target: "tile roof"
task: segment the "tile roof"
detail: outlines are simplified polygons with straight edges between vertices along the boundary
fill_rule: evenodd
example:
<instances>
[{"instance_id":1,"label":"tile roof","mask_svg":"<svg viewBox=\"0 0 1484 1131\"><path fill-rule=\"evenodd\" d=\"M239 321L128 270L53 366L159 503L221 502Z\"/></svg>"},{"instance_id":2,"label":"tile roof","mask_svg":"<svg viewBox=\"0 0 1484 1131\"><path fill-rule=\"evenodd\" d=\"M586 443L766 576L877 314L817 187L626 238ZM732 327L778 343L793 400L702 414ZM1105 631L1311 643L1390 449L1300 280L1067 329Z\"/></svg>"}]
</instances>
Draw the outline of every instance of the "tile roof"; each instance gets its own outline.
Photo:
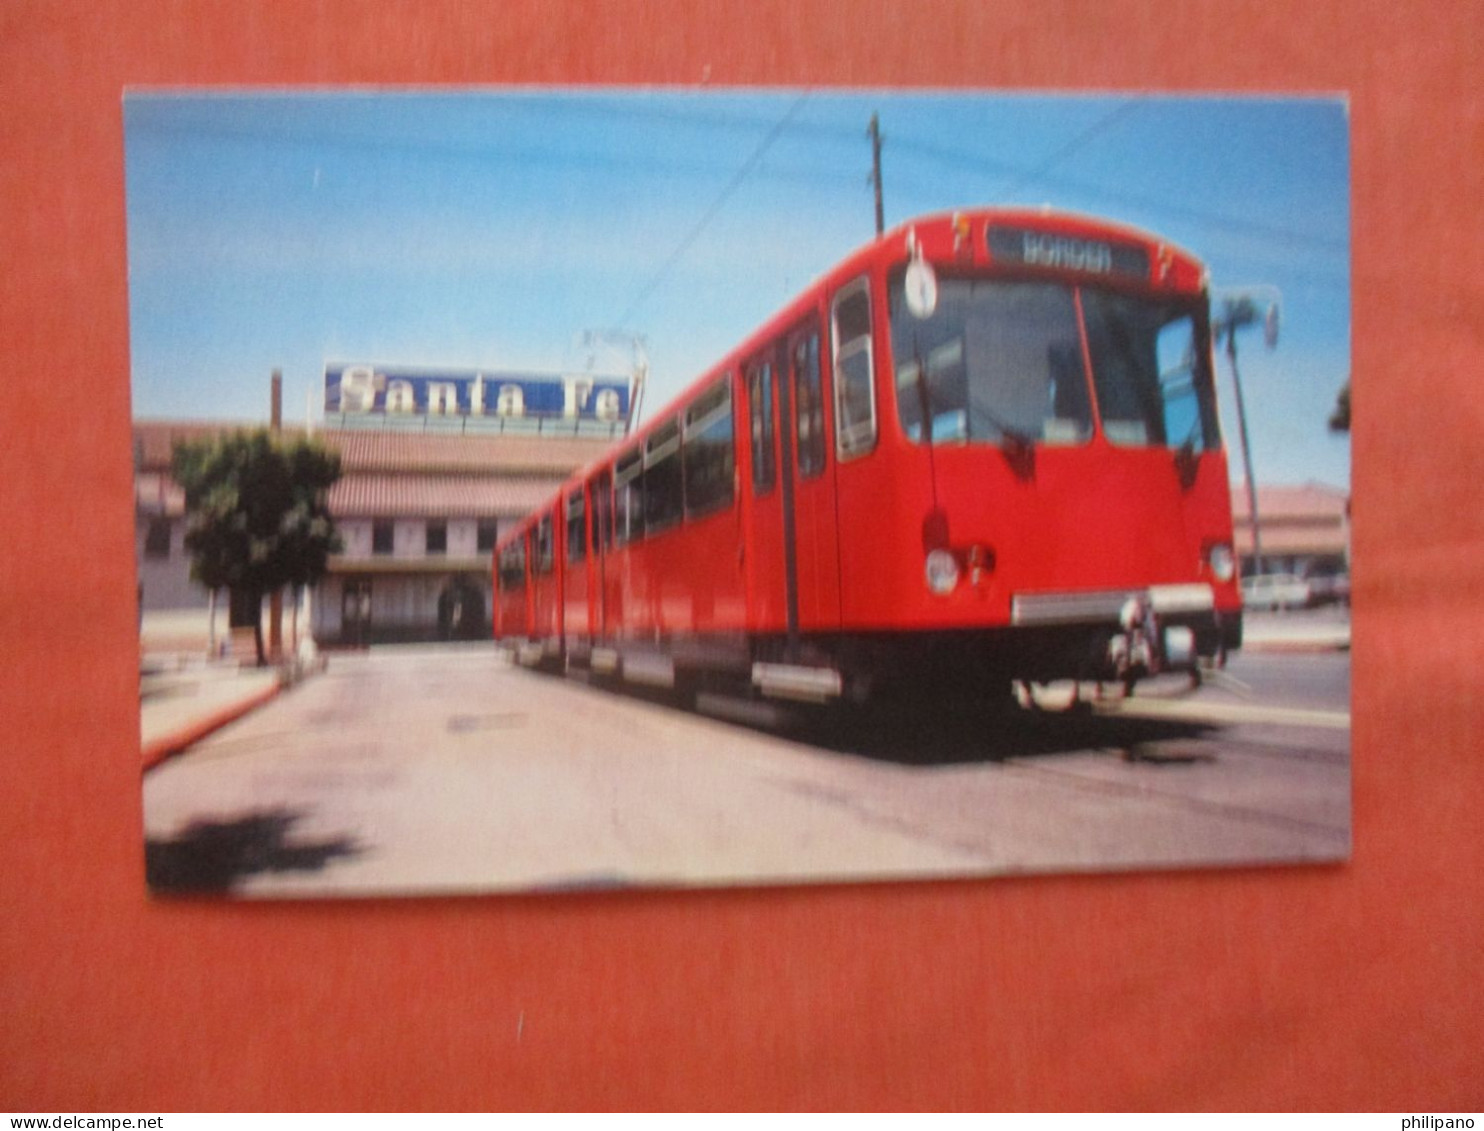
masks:
<instances>
[{"instance_id":1,"label":"tile roof","mask_svg":"<svg viewBox=\"0 0 1484 1131\"><path fill-rule=\"evenodd\" d=\"M1345 490L1316 482L1299 485L1259 486L1257 494L1263 555L1339 554L1346 552L1348 531L1346 520L1350 495ZM1236 484L1232 490L1234 540L1239 553L1252 553L1254 540L1245 484Z\"/></svg>"},{"instance_id":2,"label":"tile roof","mask_svg":"<svg viewBox=\"0 0 1484 1131\"><path fill-rule=\"evenodd\" d=\"M169 467L175 443L199 440L253 426L245 423L168 421L148 422L136 421L133 425L133 435L136 469L160 471Z\"/></svg>"},{"instance_id":3,"label":"tile roof","mask_svg":"<svg viewBox=\"0 0 1484 1131\"><path fill-rule=\"evenodd\" d=\"M315 435L341 455L342 477L329 493L330 512L338 517L510 517L522 515L551 495L570 473L598 458L611 444L603 439L523 435L445 434L382 430L326 430ZM182 514L183 496L168 474L174 444L261 426L251 422L139 421L134 423L136 506L144 513ZM284 433L291 437L303 436L303 427L285 427Z\"/></svg>"},{"instance_id":4,"label":"tile roof","mask_svg":"<svg viewBox=\"0 0 1484 1131\"><path fill-rule=\"evenodd\" d=\"M507 474L555 474L562 477L597 458L612 445L607 439L518 435L445 435L409 432L357 430L320 433L325 442L339 451L345 471L426 472L501 472Z\"/></svg>"},{"instance_id":5,"label":"tile roof","mask_svg":"<svg viewBox=\"0 0 1484 1131\"><path fill-rule=\"evenodd\" d=\"M1297 519L1305 521L1328 520L1339 522L1346 514L1349 498L1348 491L1317 482L1299 485L1259 485L1257 489L1259 518L1264 525L1271 520ZM1235 484L1232 488L1233 517L1237 523L1249 522L1248 501L1245 484Z\"/></svg>"},{"instance_id":6,"label":"tile roof","mask_svg":"<svg viewBox=\"0 0 1484 1131\"><path fill-rule=\"evenodd\" d=\"M332 487L328 499L330 512L337 517L511 517L525 514L555 492L561 481L560 477L515 478L486 475L348 474Z\"/></svg>"}]
</instances>

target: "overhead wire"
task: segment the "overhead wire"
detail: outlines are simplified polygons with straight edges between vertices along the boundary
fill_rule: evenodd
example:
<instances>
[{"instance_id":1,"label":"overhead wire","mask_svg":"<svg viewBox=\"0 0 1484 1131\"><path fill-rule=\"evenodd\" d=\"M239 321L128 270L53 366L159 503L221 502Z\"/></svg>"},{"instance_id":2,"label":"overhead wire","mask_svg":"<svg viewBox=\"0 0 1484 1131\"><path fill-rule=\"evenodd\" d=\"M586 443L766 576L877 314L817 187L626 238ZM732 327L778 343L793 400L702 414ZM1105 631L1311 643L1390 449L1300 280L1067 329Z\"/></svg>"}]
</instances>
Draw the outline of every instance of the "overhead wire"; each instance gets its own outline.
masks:
<instances>
[{"instance_id":1,"label":"overhead wire","mask_svg":"<svg viewBox=\"0 0 1484 1131\"><path fill-rule=\"evenodd\" d=\"M1140 99L1130 99L1113 108L1030 168L956 150L952 151L897 136L893 136L893 149L917 152L960 167L988 168L1008 178L998 191L1005 198L1038 181L1064 185L1141 207L1157 209L1212 226L1312 246L1344 250L1347 242L1312 233L1295 232L1275 225L1230 216L1102 186L1089 185L1053 172L1058 166L1141 107ZM715 217L725 203L756 168L762 157L785 132L809 95L807 91L799 96L754 150L633 301L618 324L625 325L660 286L675 265ZM832 130L821 125L812 131L821 135Z\"/></svg>"},{"instance_id":2,"label":"overhead wire","mask_svg":"<svg viewBox=\"0 0 1484 1131\"><path fill-rule=\"evenodd\" d=\"M1007 196L1016 191L1023 185L1042 178L1065 159L1084 147L1100 134L1105 132L1127 115L1139 104L1131 99L1112 109L1031 169L1024 171L1010 181L1001 191Z\"/></svg>"},{"instance_id":3,"label":"overhead wire","mask_svg":"<svg viewBox=\"0 0 1484 1131\"><path fill-rule=\"evenodd\" d=\"M745 181L769 149L780 136L808 98L807 90L797 98L742 164L699 219L680 241L628 307L615 325L625 326L661 284L670 271L716 216L726 202Z\"/></svg>"},{"instance_id":4,"label":"overhead wire","mask_svg":"<svg viewBox=\"0 0 1484 1131\"><path fill-rule=\"evenodd\" d=\"M1006 196L1033 179L1042 183L1096 195L1102 199L1157 211L1216 227L1284 241L1285 245L1296 243L1344 251L1348 246L1348 240L1309 232L1302 232L1263 222L1188 206L1159 197L1110 187L1051 172L1045 165L1033 173L1008 162L910 140L894 138L895 148L914 152L946 164L984 171L1009 178L999 195Z\"/></svg>"},{"instance_id":5,"label":"overhead wire","mask_svg":"<svg viewBox=\"0 0 1484 1131\"><path fill-rule=\"evenodd\" d=\"M1003 199L1035 182L1096 194L1100 198L1292 244L1347 250L1349 240L1213 212L1153 196L1089 183L1051 170L1142 104L1138 98L1120 104L1033 167L1027 168L959 148L949 149L893 132L892 151L915 153L955 167L989 172L1008 179L997 192ZM418 158L433 152L445 159L483 160L498 155L505 163L628 170L639 168L675 175L710 171L692 161L663 165L612 155L562 153L549 147L513 149L474 143L441 141L428 137L368 137L300 129L285 132L277 122L271 129L240 121L232 125L213 123L210 137L219 140L271 140L278 145L373 150L381 154L402 153ZM616 98L604 104L571 99L561 107L565 112L649 119L706 128L739 129L763 124L764 119L750 115L727 115ZM859 133L853 129L819 122L799 123L791 121L808 93L799 96L723 192L730 196L787 127L788 131L855 145ZM815 182L852 180L847 174L816 170L774 169L766 174L770 179ZM191 135L200 127L151 121L140 131L165 136ZM520 105L519 98L506 103Z\"/></svg>"}]
</instances>

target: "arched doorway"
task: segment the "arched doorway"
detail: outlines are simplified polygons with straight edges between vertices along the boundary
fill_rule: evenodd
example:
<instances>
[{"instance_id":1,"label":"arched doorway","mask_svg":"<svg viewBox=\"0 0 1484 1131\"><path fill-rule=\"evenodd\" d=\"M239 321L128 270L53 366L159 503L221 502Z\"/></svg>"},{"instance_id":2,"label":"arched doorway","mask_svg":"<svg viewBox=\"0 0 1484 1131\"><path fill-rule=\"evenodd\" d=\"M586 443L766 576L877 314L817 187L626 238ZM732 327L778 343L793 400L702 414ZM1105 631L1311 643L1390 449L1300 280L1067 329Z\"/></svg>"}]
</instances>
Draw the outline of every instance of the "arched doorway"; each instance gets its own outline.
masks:
<instances>
[{"instance_id":1,"label":"arched doorway","mask_svg":"<svg viewBox=\"0 0 1484 1131\"><path fill-rule=\"evenodd\" d=\"M475 578L466 575L452 578L444 588L438 600L438 622L439 638L443 640L475 640L488 638L490 629L483 588Z\"/></svg>"}]
</instances>

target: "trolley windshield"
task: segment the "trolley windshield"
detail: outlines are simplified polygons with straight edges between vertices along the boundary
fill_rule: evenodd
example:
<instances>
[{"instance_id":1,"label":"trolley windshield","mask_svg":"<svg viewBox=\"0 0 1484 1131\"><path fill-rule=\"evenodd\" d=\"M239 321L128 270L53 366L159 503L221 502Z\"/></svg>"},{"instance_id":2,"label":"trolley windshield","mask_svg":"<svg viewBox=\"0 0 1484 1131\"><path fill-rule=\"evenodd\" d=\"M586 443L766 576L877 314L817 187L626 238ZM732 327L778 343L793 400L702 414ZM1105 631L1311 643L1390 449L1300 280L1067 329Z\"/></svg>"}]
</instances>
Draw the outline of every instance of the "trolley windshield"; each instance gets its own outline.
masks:
<instances>
[{"instance_id":1,"label":"trolley windshield","mask_svg":"<svg viewBox=\"0 0 1484 1131\"><path fill-rule=\"evenodd\" d=\"M898 271L890 287L890 325L899 415L908 437L921 442L929 419L932 441L1072 445L1089 442L1098 426L1109 443L1120 446L1184 448L1197 453L1219 445L1209 361L1209 332L1198 299L1144 296L1050 282L941 278L936 306L929 318L914 316L905 301L903 275Z\"/></svg>"}]
</instances>

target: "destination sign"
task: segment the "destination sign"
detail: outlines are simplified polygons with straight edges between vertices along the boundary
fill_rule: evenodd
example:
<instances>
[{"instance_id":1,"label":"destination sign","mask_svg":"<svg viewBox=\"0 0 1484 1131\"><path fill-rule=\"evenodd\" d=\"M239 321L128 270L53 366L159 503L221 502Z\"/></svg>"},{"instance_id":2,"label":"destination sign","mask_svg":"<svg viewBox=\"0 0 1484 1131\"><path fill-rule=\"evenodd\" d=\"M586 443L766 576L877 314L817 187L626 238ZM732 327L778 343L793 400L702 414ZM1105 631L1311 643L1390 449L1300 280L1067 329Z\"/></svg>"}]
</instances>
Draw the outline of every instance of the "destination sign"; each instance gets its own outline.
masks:
<instances>
[{"instance_id":1,"label":"destination sign","mask_svg":"<svg viewBox=\"0 0 1484 1131\"><path fill-rule=\"evenodd\" d=\"M612 422L625 420L630 410L631 385L628 378L587 374L562 375L473 370L445 370L332 363L325 367L325 409L327 413L376 415L449 416L527 419L558 418Z\"/></svg>"},{"instance_id":2,"label":"destination sign","mask_svg":"<svg viewBox=\"0 0 1484 1131\"><path fill-rule=\"evenodd\" d=\"M1146 249L1137 245L1077 237L1057 233L992 224L987 231L988 250L995 262L1020 264L1041 268L1122 277L1147 282L1150 277L1150 258Z\"/></svg>"}]
</instances>

